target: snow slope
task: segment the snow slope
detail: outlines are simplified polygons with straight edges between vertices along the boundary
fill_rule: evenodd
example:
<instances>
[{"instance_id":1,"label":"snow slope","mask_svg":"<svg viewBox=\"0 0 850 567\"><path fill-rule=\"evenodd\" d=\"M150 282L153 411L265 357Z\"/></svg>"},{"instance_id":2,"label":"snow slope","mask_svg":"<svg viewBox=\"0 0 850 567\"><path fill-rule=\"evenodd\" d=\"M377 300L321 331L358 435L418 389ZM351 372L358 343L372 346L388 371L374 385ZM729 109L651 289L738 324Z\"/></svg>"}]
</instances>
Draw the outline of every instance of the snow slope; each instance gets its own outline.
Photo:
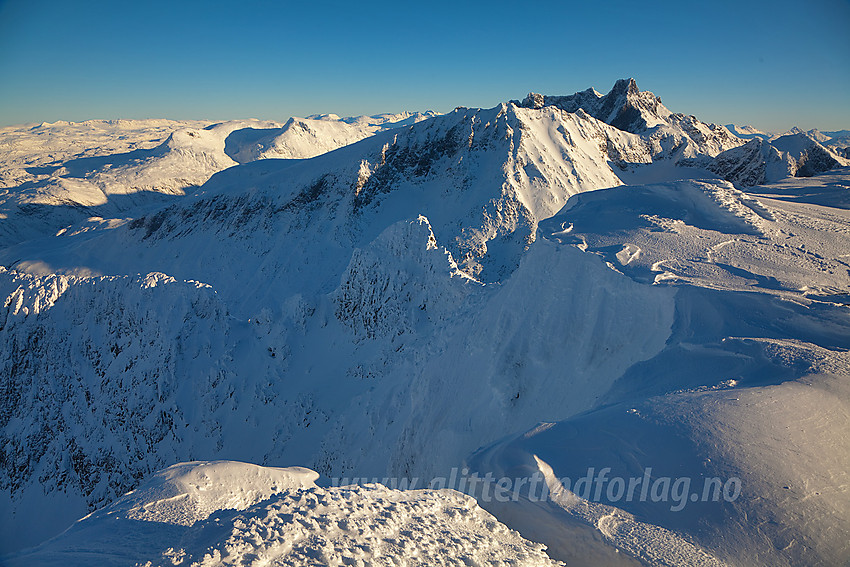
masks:
<instances>
[{"instance_id":1,"label":"snow slope","mask_svg":"<svg viewBox=\"0 0 850 567\"><path fill-rule=\"evenodd\" d=\"M793 564L846 562L845 421L850 279L846 169L743 191L716 177L692 180L725 144L748 146L690 118L665 111L656 98L624 82L606 96L585 92L591 110L506 103L491 109L463 109L390 130L309 159L262 159L221 170L192 193L123 218L92 218L50 235L0 249L2 396L0 400L1 550L11 551L57 534L71 519L115 502L138 506L121 495L175 462L215 459L278 467L298 463L330 479L355 476L426 481L445 477L464 463L482 473L514 470L545 473L557 498L486 507L523 537L547 544L553 558L581 564ZM359 529L376 538L375 515L419 499L432 503L404 515L419 532L432 511L445 520L446 506L471 508L471 500L441 492L401 493L373 487L358 489L309 489L316 498L342 498L347 504L311 517L312 504L289 493L280 502L244 500L245 510L198 518L199 531L156 527L152 560L201 561L209 549L251 560L287 551L275 546L299 530L288 515L306 513L310 526L336 523L345 506L368 510ZM741 478L743 496L730 507L671 508L574 499L551 481L617 463L669 470ZM67 551L84 539L75 529L103 535L103 512L34 553ZM321 549L356 546L350 535L334 529ZM735 537L724 535L755 515L765 521ZM624 186L623 179L646 175L675 181ZM520 556L525 544L493 552L499 560ZM322 560L316 548L296 547L293 557ZM799 398L802 407L777 418L773 410ZM801 423L814 407L831 409L813 424ZM802 429L787 440L774 428ZM746 401L743 408L724 398L732 392ZM196 544L171 543L178 531ZM430 534L418 550L434 552ZM379 553L403 554L391 545Z\"/></svg>"},{"instance_id":2,"label":"snow slope","mask_svg":"<svg viewBox=\"0 0 850 567\"><path fill-rule=\"evenodd\" d=\"M845 156L821 144L808 133L799 132L777 137L772 137L769 141L762 137L755 137L743 146L727 150L719 154L708 166L709 170L742 187L746 187L779 181L789 176L808 177L850 164Z\"/></svg>"},{"instance_id":3,"label":"snow slope","mask_svg":"<svg viewBox=\"0 0 850 567\"><path fill-rule=\"evenodd\" d=\"M403 126L430 117L434 113L404 113L369 117L342 118L332 115L310 119L291 119L282 127L273 121L237 120L219 123L152 120L41 124L34 127L10 127L0 130L0 148L5 149L0 165L0 218L0 245L8 245L55 232L92 216L107 217L135 215L152 206L160 206L170 200L164 196L182 196L204 183L214 173L243 162L271 157L293 159L312 157L366 137L375 132Z\"/></svg>"},{"instance_id":4,"label":"snow slope","mask_svg":"<svg viewBox=\"0 0 850 567\"><path fill-rule=\"evenodd\" d=\"M413 113L409 112L344 118L332 114L290 119L283 126L259 128L255 126L236 130L229 135L226 141L225 151L231 158L240 163L245 163L259 159L273 158L282 159L299 159L313 157L355 142L379 132L411 125L437 115L430 111L425 113Z\"/></svg>"},{"instance_id":5,"label":"snow slope","mask_svg":"<svg viewBox=\"0 0 850 567\"><path fill-rule=\"evenodd\" d=\"M609 478L638 479L650 468L650 480L685 478L694 490L682 500L605 498L607 485L590 497L579 498L568 490L541 505L528 498L517 503L484 505L510 526L531 538L549 544L551 556L570 562L606 563L612 547L655 564L703 564L705 551L724 563L748 565L838 565L850 559L847 475L850 453L847 441L850 316L846 306L849 283L847 210L747 195L721 183L683 182L671 185L611 189L575 196L560 214L540 225L550 238L598 256L612 268L633 280L676 288L674 323L664 348L656 355L627 369L592 412L537 428L491 446L468 461L480 475L490 472L497 478L543 474L554 492L560 492L559 478L577 479L607 467ZM740 479L741 497L729 502L700 500L705 478ZM668 530L664 536L649 525Z\"/></svg>"},{"instance_id":6,"label":"snow slope","mask_svg":"<svg viewBox=\"0 0 850 567\"><path fill-rule=\"evenodd\" d=\"M139 164L163 155L166 142L171 134L178 130L203 128L208 123L159 120L117 120L74 123L62 122L0 128L0 242L4 246L46 234L51 234L60 228L80 221L101 211L104 216L114 216L131 205L160 204L165 201L161 195L141 194L128 197L130 183L119 190L124 196L113 200L115 206L104 207L110 188L115 189L116 173L106 169L107 177L100 183L87 179L91 174L116 165L126 173L131 163ZM172 193L181 188L166 180ZM91 208L91 213L87 215L83 208Z\"/></svg>"},{"instance_id":7,"label":"snow slope","mask_svg":"<svg viewBox=\"0 0 850 567\"><path fill-rule=\"evenodd\" d=\"M621 130L642 135L653 159L671 158L678 161L700 157L713 157L724 151L741 145L744 141L729 132L725 127L701 122L696 117L672 112L663 105L660 98L648 91L640 91L634 79L622 79L617 81L609 93L603 96L592 88L569 96L545 96L530 92L521 105L533 108L552 106L571 112L577 112L579 108L592 116Z\"/></svg>"},{"instance_id":8,"label":"snow slope","mask_svg":"<svg viewBox=\"0 0 850 567\"><path fill-rule=\"evenodd\" d=\"M773 135L771 134L760 130L751 125L745 125L725 124L726 128L733 134L738 137L743 139L750 140L754 138L759 138L768 139Z\"/></svg>"},{"instance_id":9,"label":"snow slope","mask_svg":"<svg viewBox=\"0 0 850 567\"><path fill-rule=\"evenodd\" d=\"M777 341L760 345L769 357L794 356L796 361L815 363L806 370L829 371L773 386L690 390L641 401L615 404L520 436L476 457L476 465L499 475L516 474L517 467L544 475L553 494L546 503L537 503L537 514L527 518L512 508L531 508L532 502L503 504L491 511L513 528L550 546L550 555L566 561L595 564L606 562L606 548L613 547L655 565L691 565L714 564L719 560L740 565L842 565L850 558L847 477L849 448L845 432L848 425L847 356L835 361L830 352L818 362L809 359L810 346ZM617 485L601 485L600 498L593 498L594 484L588 501L561 487L561 478L576 480L606 468L610 479L639 479L650 469L649 482L686 478L685 491L676 496L625 501ZM707 478L740 479L740 497L728 502L725 497L703 499ZM707 559L704 549L710 550L715 559ZM505 462L515 469L504 471Z\"/></svg>"},{"instance_id":10,"label":"snow slope","mask_svg":"<svg viewBox=\"0 0 850 567\"><path fill-rule=\"evenodd\" d=\"M158 473L140 487L109 506L77 522L64 533L33 550L6 558L5 565L84 566L165 565L202 566L235 565L439 565L496 565L535 566L560 565L546 556L544 546L524 540L477 506L473 499L453 491L397 491L378 485L320 488L313 483L319 475L301 467L278 469L233 462L181 463Z\"/></svg>"}]
</instances>

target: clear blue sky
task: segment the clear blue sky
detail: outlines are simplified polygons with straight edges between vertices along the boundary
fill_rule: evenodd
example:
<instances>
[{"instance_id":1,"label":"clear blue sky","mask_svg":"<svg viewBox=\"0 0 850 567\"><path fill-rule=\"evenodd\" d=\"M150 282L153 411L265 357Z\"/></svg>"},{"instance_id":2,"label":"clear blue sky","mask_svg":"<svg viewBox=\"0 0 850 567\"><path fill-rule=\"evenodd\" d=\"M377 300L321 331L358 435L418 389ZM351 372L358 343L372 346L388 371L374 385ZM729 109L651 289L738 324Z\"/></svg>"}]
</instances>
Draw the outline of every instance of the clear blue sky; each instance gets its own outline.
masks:
<instances>
[{"instance_id":1,"label":"clear blue sky","mask_svg":"<svg viewBox=\"0 0 850 567\"><path fill-rule=\"evenodd\" d=\"M252 117L277 120L317 113L351 115L410 110L448 111L456 106L489 107L532 91L566 95L591 86L606 93L617 78L634 77L641 89L656 92L670 109L719 123L751 123L765 130L783 130L795 125L826 130L850 128L850 0L768 0L648 2L612 1L463 2L345 1L140 1L0 0L0 125L45 121L148 117L229 119Z\"/></svg>"}]
</instances>

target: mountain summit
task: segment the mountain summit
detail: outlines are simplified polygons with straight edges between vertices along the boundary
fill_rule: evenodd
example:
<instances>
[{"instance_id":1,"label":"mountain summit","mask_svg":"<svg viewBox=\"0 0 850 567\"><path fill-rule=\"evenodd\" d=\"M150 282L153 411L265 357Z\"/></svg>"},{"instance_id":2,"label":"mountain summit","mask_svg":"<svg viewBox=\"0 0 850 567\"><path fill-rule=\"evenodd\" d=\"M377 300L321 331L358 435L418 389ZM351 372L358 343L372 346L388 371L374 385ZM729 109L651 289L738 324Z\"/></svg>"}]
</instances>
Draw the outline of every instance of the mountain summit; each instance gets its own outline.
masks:
<instances>
[{"instance_id":1,"label":"mountain summit","mask_svg":"<svg viewBox=\"0 0 850 567\"><path fill-rule=\"evenodd\" d=\"M653 157L673 157L677 160L682 158L713 157L721 152L740 145L744 142L732 134L723 126L703 123L694 117L671 112L661 102L661 98L648 91L640 91L634 79L619 79L608 94L603 95L592 89L565 96L547 96L531 93L520 104L530 108L556 107L569 112L576 112L580 109L592 116L623 131L641 135L646 139Z\"/></svg>"},{"instance_id":2,"label":"mountain summit","mask_svg":"<svg viewBox=\"0 0 850 567\"><path fill-rule=\"evenodd\" d=\"M516 528L515 548L579 565L835 565L849 558L850 494L847 490L850 351L847 176L843 169L751 189L743 186L788 164L827 167L810 137L743 141L724 128L667 110L656 96L623 79L605 96L591 89L565 97L534 95L487 109L460 108L444 115L386 115L351 122L330 115L280 124L247 121L160 129L131 159L125 142L95 151L81 164L71 156L16 159L5 203L60 183L72 201L50 200L1 213L6 245L0 250L0 553L39 543L90 511L101 510L49 545L17 556L18 565L49 554L69 565L94 563L118 549L109 526L148 530L157 553L134 555L125 563L186 565L208 553L273 562L295 548L324 559L368 544L370 558L435 548L431 529L426 546L416 547L417 527L436 519L448 530L469 528L456 549L493 549L492 557L517 557L511 546L491 547L486 533ZM176 184L183 159L191 177L179 192L115 209L81 205L76 189L105 177L124 185L137 176L149 188L164 164ZM516 480L516 494L505 502L479 501L441 490L453 476ZM582 479L590 469L612 473L593 493L564 486L563 479ZM652 497L625 500L609 489L643 477ZM741 493L711 500L697 484L714 478ZM421 488L422 493L342 486L363 480ZM546 482L553 499L531 500L531 478ZM45 229L32 236L18 229L37 219ZM678 491L685 476L693 483L693 495ZM222 463L218 460L248 462L275 469ZM15 138L36 147L23 131Z\"/></svg>"},{"instance_id":3,"label":"mountain summit","mask_svg":"<svg viewBox=\"0 0 850 567\"><path fill-rule=\"evenodd\" d=\"M640 92L634 79L619 79L608 94L600 95L595 89L590 89L566 96L547 96L531 93L523 100L522 105L531 108L541 108L545 106L555 106L568 112L575 112L580 108L592 116L622 130L637 134L644 132L647 128L665 121L672 113L661 104L661 99L650 92Z\"/></svg>"}]
</instances>

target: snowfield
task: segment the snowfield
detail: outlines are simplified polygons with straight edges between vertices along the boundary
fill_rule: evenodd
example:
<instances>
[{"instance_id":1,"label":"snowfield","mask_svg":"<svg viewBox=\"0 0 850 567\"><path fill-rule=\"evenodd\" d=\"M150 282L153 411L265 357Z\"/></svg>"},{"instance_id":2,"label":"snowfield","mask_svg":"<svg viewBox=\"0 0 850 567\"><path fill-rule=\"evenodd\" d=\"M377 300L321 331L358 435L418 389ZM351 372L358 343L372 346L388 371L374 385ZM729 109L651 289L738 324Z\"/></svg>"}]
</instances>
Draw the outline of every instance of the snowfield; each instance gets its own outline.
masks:
<instances>
[{"instance_id":1,"label":"snowfield","mask_svg":"<svg viewBox=\"0 0 850 567\"><path fill-rule=\"evenodd\" d=\"M130 120L44 123L29 127L9 127L0 129L0 148L4 153L0 166L0 213L4 221L0 235L0 245L8 245L40 236L54 234L57 230L92 216L113 217L129 210L139 211L169 202L167 196L184 195L204 183L215 173L238 164L270 157L292 159L309 158L354 142L378 132L415 123L435 114L404 113L344 118L333 115L290 120L283 125L270 121L180 122L161 120Z\"/></svg>"},{"instance_id":2,"label":"snowfield","mask_svg":"<svg viewBox=\"0 0 850 567\"><path fill-rule=\"evenodd\" d=\"M659 98L625 79L604 96L592 89L569 96L536 95L488 109L459 108L445 115L407 113L348 119L327 115L276 123L243 120L212 124L157 121L44 125L0 131L2 189L0 245L0 551L9 565L509 564L514 565L841 565L850 562L850 388L850 168L835 135L798 130L775 138L751 128L711 125L664 108ZM500 480L511 497L494 498Z\"/></svg>"},{"instance_id":3,"label":"snowfield","mask_svg":"<svg viewBox=\"0 0 850 567\"><path fill-rule=\"evenodd\" d=\"M63 534L40 547L7 558L5 565L86 566L161 565L206 567L232 565L330 566L345 565L511 565L532 567L564 565L548 558L542 545L526 541L476 505L476 500L453 491L394 491L379 485L357 486L322 489L313 483L318 474L303 468L278 469L233 462L177 464L153 476L148 482L105 508L77 522Z\"/></svg>"}]
</instances>

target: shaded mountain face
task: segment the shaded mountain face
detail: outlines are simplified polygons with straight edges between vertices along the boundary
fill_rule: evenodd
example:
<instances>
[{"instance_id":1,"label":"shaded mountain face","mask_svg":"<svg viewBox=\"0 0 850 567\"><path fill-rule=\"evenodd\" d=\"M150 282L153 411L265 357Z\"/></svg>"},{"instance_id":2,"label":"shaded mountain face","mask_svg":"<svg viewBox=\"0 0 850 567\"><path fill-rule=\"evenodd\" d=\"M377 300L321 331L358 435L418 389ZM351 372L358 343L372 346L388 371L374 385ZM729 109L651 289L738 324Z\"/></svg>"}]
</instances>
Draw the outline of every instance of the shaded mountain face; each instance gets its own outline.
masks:
<instances>
[{"instance_id":1,"label":"shaded mountain face","mask_svg":"<svg viewBox=\"0 0 850 567\"><path fill-rule=\"evenodd\" d=\"M623 80L606 96L591 90L568 97L529 97L524 103L362 124L356 128L396 126L308 159L253 159L285 147L295 127L214 126L195 137L186 128L144 149L152 157L210 165L212 154L235 162L186 194L66 225L42 239L15 239L0 251L0 335L6 347L0 352L0 513L3 551L38 542L90 510L109 504L165 466L195 459L241 460L269 466L306 466L326 477L440 477L465 464L507 471L513 460L558 478L574 473L575 461L555 458L559 445L592 462L594 452L569 437L583 423L605 423L612 403L652 416L669 415L672 425L612 420L621 442L606 447L613 459L628 460L642 452L697 474L708 457L725 474L747 473L758 491L735 511L738 519L752 512L788 528L723 539L730 523L710 514L699 527L659 507L590 508L599 514L578 517L572 507L547 510L556 528L548 532L520 507L492 511L511 527L550 540L558 558L574 561L576 549L631 565L651 548L655 557L734 561L735 545L749 564L796 564L800 556L786 545L791 538L817 547L823 564L843 555L843 530L813 535L812 522L791 518L796 499L826 511L825 495L802 490L781 501L768 484L782 477L781 464L760 453L716 451L711 443L757 445L784 455L775 434L731 432L742 413L710 409L746 388L754 402L804 395L809 408L826 399L838 416L843 407L806 376L846 373L848 215L823 195L839 195L847 183L843 171L803 180L820 186L790 186L753 196L716 176L732 176L740 186L768 178L797 150L731 137L726 130L665 109L658 98ZM323 117L304 121L305 146L320 152L346 121ZM674 436L683 415L702 415L688 443L648 450L639 434ZM501 444L533 430L540 422L557 423L545 455ZM117 167L113 155L85 172L84 179L101 179ZM663 182L624 185L642 171ZM505 458L472 458L484 445ZM805 438L842 421L829 417ZM823 471L847 469L840 456ZM770 390L790 380L798 390Z\"/></svg>"},{"instance_id":2,"label":"shaded mountain face","mask_svg":"<svg viewBox=\"0 0 850 567\"><path fill-rule=\"evenodd\" d=\"M696 117L673 113L662 104L660 98L648 91L640 91L634 79L622 79L617 81L609 93L602 95L591 89L567 96L545 96L532 93L522 102L523 106L534 108L554 106L571 113L581 109L592 116L621 130L641 135L647 140L650 152L654 159L671 157L676 160L700 157L713 157L719 153L742 144L743 140L730 133L725 127L701 122Z\"/></svg>"},{"instance_id":3,"label":"shaded mountain face","mask_svg":"<svg viewBox=\"0 0 850 567\"><path fill-rule=\"evenodd\" d=\"M215 173L236 165L266 158L293 159L309 158L357 141L380 131L406 126L434 115L430 113L403 113L365 117L343 118L333 115L303 119L291 119L282 126L274 121L236 120L219 123L154 120L91 121L83 123L44 124L33 127L10 127L0 130L0 144L13 149L0 158L0 189L6 189L0 197L0 245L7 246L42 236L50 236L65 227L93 217L115 218L127 216L127 212L160 207L197 189Z\"/></svg>"},{"instance_id":4,"label":"shaded mountain face","mask_svg":"<svg viewBox=\"0 0 850 567\"><path fill-rule=\"evenodd\" d=\"M695 117L674 113L662 105L660 98L647 91L640 91L633 79L625 79L617 81L608 94L603 95L592 89L566 96L547 96L531 93L520 103L526 108L556 107L569 112L576 112L580 109L592 116L621 130L641 135L653 160L671 158L680 165L707 169L727 180L744 187L777 181L788 176L809 176L849 164L841 143L840 131L833 136L814 130L805 132L797 128L783 136L770 136L751 127L726 127L703 123Z\"/></svg>"},{"instance_id":5,"label":"shaded mountain face","mask_svg":"<svg viewBox=\"0 0 850 567\"><path fill-rule=\"evenodd\" d=\"M789 171L789 175L801 177L808 177L848 164L844 162L839 162L839 158L831 151L825 147L809 133L798 133L777 138L771 141L772 145L793 160L795 168L793 171Z\"/></svg>"},{"instance_id":6,"label":"shaded mountain face","mask_svg":"<svg viewBox=\"0 0 850 567\"><path fill-rule=\"evenodd\" d=\"M619 129L634 133L644 132L649 127L662 122L672 114L661 103L661 99L650 92L640 92L634 79L622 79L617 81L609 93L604 96L592 89L566 96L547 96L531 93L523 100L522 105L529 108L541 108L545 106L555 106L569 112L575 112L580 108L589 114Z\"/></svg>"},{"instance_id":7,"label":"shaded mountain face","mask_svg":"<svg viewBox=\"0 0 850 567\"><path fill-rule=\"evenodd\" d=\"M747 187L769 182L775 182L789 176L808 177L850 164L847 160L838 153L822 145L806 133L795 133L768 140L758 137L753 139L743 146L728 150L718 155L708 167L711 171L738 185Z\"/></svg>"}]
</instances>

